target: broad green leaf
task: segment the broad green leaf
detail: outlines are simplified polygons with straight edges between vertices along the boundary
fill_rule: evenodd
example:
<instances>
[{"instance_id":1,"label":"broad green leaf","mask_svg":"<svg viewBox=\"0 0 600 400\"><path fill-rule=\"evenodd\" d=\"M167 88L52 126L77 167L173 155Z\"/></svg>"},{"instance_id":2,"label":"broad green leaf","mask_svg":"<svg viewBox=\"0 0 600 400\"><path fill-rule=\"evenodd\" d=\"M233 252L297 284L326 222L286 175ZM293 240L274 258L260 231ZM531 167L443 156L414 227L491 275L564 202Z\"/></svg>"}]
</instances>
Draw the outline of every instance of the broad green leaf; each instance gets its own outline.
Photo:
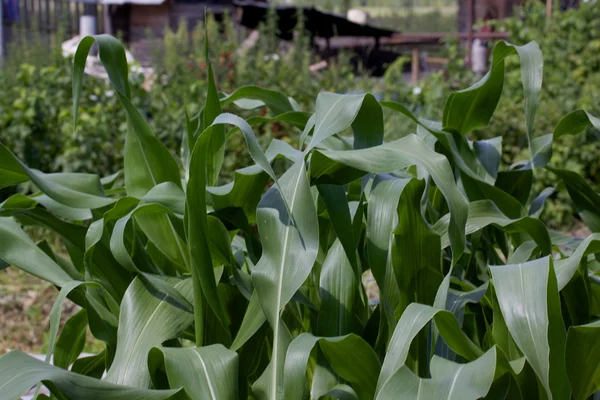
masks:
<instances>
[{"instance_id":1,"label":"broad green leaf","mask_svg":"<svg viewBox=\"0 0 600 400\"><path fill-rule=\"evenodd\" d=\"M245 315L239 330L231 346L231 350L237 351L239 349L259 330L266 320L266 317L260 305L256 289L252 294Z\"/></svg>"},{"instance_id":2,"label":"broad green leaf","mask_svg":"<svg viewBox=\"0 0 600 400\"><path fill-rule=\"evenodd\" d=\"M159 250L174 263L178 266L181 271L189 270L188 247L180 235L183 234L183 222L178 219L169 209L162 205L158 204L140 204L126 215L116 221L111 237L110 243L110 247L116 260L125 268L136 272L143 269L136 266L127 249L125 243L126 228L130 220L134 217L137 224Z\"/></svg>"},{"instance_id":3,"label":"broad green leaf","mask_svg":"<svg viewBox=\"0 0 600 400\"><path fill-rule=\"evenodd\" d=\"M100 284L96 282L91 282L71 281L64 285L61 289L54 303L49 315L50 323L49 339L48 340L45 362L49 363L52 356L55 350L56 340L61 321L62 309L64 301L73 290L83 285L93 286L101 288ZM66 360L63 356L59 356L59 363ZM55 364L64 368L66 367L60 364ZM73 346L76 346L76 343L69 343Z\"/></svg>"},{"instance_id":4,"label":"broad green leaf","mask_svg":"<svg viewBox=\"0 0 600 400\"><path fill-rule=\"evenodd\" d=\"M164 366L170 387L175 388L183 388L190 399L195 400L213 399L238 399L238 355L234 352L227 349L221 345L212 345L200 348L171 348L163 347L153 348L150 353L150 364L156 362Z\"/></svg>"},{"instance_id":5,"label":"broad green leaf","mask_svg":"<svg viewBox=\"0 0 600 400\"><path fill-rule=\"evenodd\" d=\"M594 191L584 178L575 172L564 169L546 168L558 176L563 182L579 214L586 225L593 232L600 232L600 195Z\"/></svg>"},{"instance_id":6,"label":"broad green leaf","mask_svg":"<svg viewBox=\"0 0 600 400\"><path fill-rule=\"evenodd\" d=\"M434 356L431 368L432 379L421 378L417 376L405 366L401 367L389 380L376 397L377 400L395 399L404 400L437 399L460 400L474 400L484 397L489 391L493 381L496 368L496 348L494 347L480 357L468 364L459 364Z\"/></svg>"},{"instance_id":7,"label":"broad green leaf","mask_svg":"<svg viewBox=\"0 0 600 400\"><path fill-rule=\"evenodd\" d=\"M465 226L468 214L468 205L465 198L456 185L450 164L445 157L430 150L420 138L412 134L398 140L378 146L361 150L339 151L315 151L311 159L310 168L310 177L318 182L327 183L332 180L339 183L351 181L361 176L366 172L377 173L388 173L414 165L418 165L424 168L430 175L444 196L449 206L451 213L449 229L449 234L452 251L453 262L457 261L464 251L465 243Z\"/></svg>"},{"instance_id":8,"label":"broad green leaf","mask_svg":"<svg viewBox=\"0 0 600 400\"><path fill-rule=\"evenodd\" d=\"M318 191L325 204L334 229L339 240L344 250L357 279L359 278L361 271L358 261L355 242L354 234L352 226L352 220L345 191L342 186L332 185L317 185Z\"/></svg>"},{"instance_id":9,"label":"broad green leaf","mask_svg":"<svg viewBox=\"0 0 600 400\"><path fill-rule=\"evenodd\" d=\"M312 138L307 148L307 152L332 135L339 133L351 126L358 116L360 111L364 103L366 108L364 113L381 112L381 108L372 95L368 94L354 95L344 95L325 92L321 92L318 96L316 102L315 125ZM359 138L358 147L365 147L368 145L381 144L383 137L383 133L381 127L377 128L370 132L366 132L367 115L363 114L360 119L354 126L355 132ZM374 132L375 138L366 137L372 132Z\"/></svg>"},{"instance_id":10,"label":"broad green leaf","mask_svg":"<svg viewBox=\"0 0 600 400\"><path fill-rule=\"evenodd\" d=\"M77 359L73 364L70 371L79 374L93 377L99 379L101 378L105 370L106 354L106 349L98 354L86 357L82 357Z\"/></svg>"},{"instance_id":11,"label":"broad green leaf","mask_svg":"<svg viewBox=\"0 0 600 400\"><path fill-rule=\"evenodd\" d=\"M404 187L397 206L398 224L393 234L392 253L392 263L398 284L401 290L408 291L412 287L416 286L414 279L421 270L428 269L440 271L442 258L440 249L440 236L429 228L421 213L421 202L426 186L425 181L413 179ZM424 301L418 298L419 303Z\"/></svg>"},{"instance_id":12,"label":"broad green leaf","mask_svg":"<svg viewBox=\"0 0 600 400\"><path fill-rule=\"evenodd\" d=\"M86 309L82 309L70 318L66 322L56 343L53 360L53 364L59 367L66 369L78 358L85 345L86 335L86 330L88 322Z\"/></svg>"},{"instance_id":13,"label":"broad green leaf","mask_svg":"<svg viewBox=\"0 0 600 400\"><path fill-rule=\"evenodd\" d=\"M262 193L268 181L269 175L257 164L251 166L239 169L234 172L234 181L219 187L207 187L207 206L211 206L215 211L232 208L242 208L247 217L248 222L255 222L255 217L256 209ZM285 158L291 161L295 161L302 158L302 153L294 149L288 144L279 140L273 140L265 152L265 156L270 164L276 159Z\"/></svg>"},{"instance_id":14,"label":"broad green leaf","mask_svg":"<svg viewBox=\"0 0 600 400\"><path fill-rule=\"evenodd\" d=\"M183 216L185 209L185 194L181 188L181 187L170 182L164 182L154 187L140 199L142 202L149 203L159 204L167 208L177 215L179 216Z\"/></svg>"},{"instance_id":15,"label":"broad green leaf","mask_svg":"<svg viewBox=\"0 0 600 400\"><path fill-rule=\"evenodd\" d=\"M49 365L19 351L12 351L0 357L0 392L5 399L15 399L24 394L35 384L42 381L51 383L50 388L54 394L60 398L73 399L106 400L152 400L175 399L179 390L156 390L140 389L117 385L89 377L66 371L60 368Z\"/></svg>"},{"instance_id":16,"label":"broad green leaf","mask_svg":"<svg viewBox=\"0 0 600 400\"><path fill-rule=\"evenodd\" d=\"M544 388L549 399L569 399L571 389L568 382L564 356L565 352L566 333L564 329L560 307L556 277L550 258L546 257L520 264L495 266L490 267L500 308L508 329L517 345L535 372Z\"/></svg>"},{"instance_id":17,"label":"broad green leaf","mask_svg":"<svg viewBox=\"0 0 600 400\"><path fill-rule=\"evenodd\" d=\"M576 250L568 257L554 261L554 266L559 290L562 290L571 280L584 257L593 254L600 253L600 233L596 233L590 235L580 243Z\"/></svg>"},{"instance_id":18,"label":"broad green leaf","mask_svg":"<svg viewBox=\"0 0 600 400\"><path fill-rule=\"evenodd\" d=\"M60 287L73 280L58 264L38 247L12 218L4 217L0 219L0 258L9 264Z\"/></svg>"},{"instance_id":19,"label":"broad green leaf","mask_svg":"<svg viewBox=\"0 0 600 400\"><path fill-rule=\"evenodd\" d=\"M130 92L128 80L128 68L124 48L118 40L109 35L97 35L83 38L79 45L74 58L73 86L74 108L74 117L76 122L78 105L85 65L90 48L95 41L98 45L99 57L120 100L127 113L128 118L128 131L125 146L124 164L125 184L128 194L137 197L141 197L158 184L164 182L171 182L180 186L181 182L178 166L168 150L152 132L147 122L130 101Z\"/></svg>"},{"instance_id":20,"label":"broad green leaf","mask_svg":"<svg viewBox=\"0 0 600 400\"><path fill-rule=\"evenodd\" d=\"M354 316L353 312L355 305L357 293L357 281L353 270L339 240L336 240L329 250L322 267L320 277L320 296L321 300L317 323L317 332L322 336L341 336L353 332L354 320Z\"/></svg>"},{"instance_id":21,"label":"broad green leaf","mask_svg":"<svg viewBox=\"0 0 600 400\"><path fill-rule=\"evenodd\" d=\"M526 217L515 219L511 219L501 212L493 202L489 200L480 200L469 203L469 215L466 226L466 234L471 234L476 232L489 225L496 225L508 233L526 233L533 239L544 254L550 254L552 243L547 230L542 222L538 219L530 217ZM442 235L441 244L443 249L450 244L447 227L449 220L448 214L439 220L433 227L434 231Z\"/></svg>"},{"instance_id":22,"label":"broad green leaf","mask_svg":"<svg viewBox=\"0 0 600 400\"><path fill-rule=\"evenodd\" d=\"M254 116L247 119L248 124L252 126L265 123L284 122L292 125L300 129L304 129L308 121L311 117L311 113L296 111L289 111L284 113L279 114L273 117L266 117ZM228 137L237 131L237 129L228 132L227 135Z\"/></svg>"},{"instance_id":23,"label":"broad green leaf","mask_svg":"<svg viewBox=\"0 0 600 400\"><path fill-rule=\"evenodd\" d=\"M259 204L257 212L258 227L263 244L263 255L252 271L252 280L262 308L274 332L270 369L265 372L270 374L267 387L268 398L275 400L282 384L283 362L287 345L280 341L285 328L279 314L308 276L316 259L318 248L318 223L316 211L311 194L305 167L303 162L298 162L279 179L281 190L274 186L268 191ZM289 206L290 216L285 205L286 201Z\"/></svg>"},{"instance_id":24,"label":"broad green leaf","mask_svg":"<svg viewBox=\"0 0 600 400\"><path fill-rule=\"evenodd\" d=\"M398 215L397 211L400 195L410 180L384 175L376 175L371 190L367 197L368 202L365 234L367 255L371 270L380 290L380 301L387 320L390 337L396 322L394 313L399 301L399 293L398 284L393 270L391 249L393 245L393 231L396 227L398 222Z\"/></svg>"},{"instance_id":25,"label":"broad green leaf","mask_svg":"<svg viewBox=\"0 0 600 400\"><path fill-rule=\"evenodd\" d=\"M532 144L532 150L534 157L534 163L536 167L544 167L549 163L552 156L552 147L553 143L557 142L559 138L565 135L578 135L585 131L588 127L593 126L600 131L600 120L584 110L578 109L568 114L561 119L555 128L553 133L541 136L535 139Z\"/></svg>"},{"instance_id":26,"label":"broad green leaf","mask_svg":"<svg viewBox=\"0 0 600 400\"><path fill-rule=\"evenodd\" d=\"M600 345L600 320L586 325L574 326L570 327L567 334L566 355L567 373L573 392L573 397L577 400L585 400L600 389L600 356L596 350Z\"/></svg>"},{"instance_id":27,"label":"broad green leaf","mask_svg":"<svg viewBox=\"0 0 600 400\"><path fill-rule=\"evenodd\" d=\"M398 322L388 346L386 355L377 384L377 394L383 389L393 377L406 363L412 341L421 330L433 319L441 335L452 350L468 360L474 360L483 354L480 348L469 339L459 326L454 316L451 312L412 302L406 309Z\"/></svg>"},{"instance_id":28,"label":"broad green leaf","mask_svg":"<svg viewBox=\"0 0 600 400\"><path fill-rule=\"evenodd\" d=\"M375 383L381 366L375 353L363 339L353 334L337 337L317 337L307 333L301 333L289 346L285 361L284 394L283 399L301 399L304 392L307 364L313 347L318 343L334 371L351 385L359 399L373 399L375 392Z\"/></svg>"},{"instance_id":29,"label":"broad green leaf","mask_svg":"<svg viewBox=\"0 0 600 400\"><path fill-rule=\"evenodd\" d=\"M352 128L354 136L354 140L353 144L355 149L367 148L377 146L383 144L384 134L384 122L382 106L379 103L372 95L365 95L361 107L352 124Z\"/></svg>"},{"instance_id":30,"label":"broad green leaf","mask_svg":"<svg viewBox=\"0 0 600 400\"><path fill-rule=\"evenodd\" d=\"M146 360L151 347L159 346L166 340L175 337L193 323L193 315L169 303L165 296L158 293L150 293L140 279L134 279L127 291L121 305L117 343L116 355L111 367L108 371L106 379L109 382L147 389L150 385L150 377ZM192 285L190 279L182 279L170 278L165 281L171 285L190 301L192 296Z\"/></svg>"},{"instance_id":31,"label":"broad green leaf","mask_svg":"<svg viewBox=\"0 0 600 400\"><path fill-rule=\"evenodd\" d=\"M275 115L279 115L288 112L296 111L287 97L280 92L263 88L256 86L244 86L237 89L231 94L221 98L221 105L224 106L233 102L240 107L245 109L262 107L266 105ZM242 101L244 100L253 100L252 102Z\"/></svg>"},{"instance_id":32,"label":"broad green leaf","mask_svg":"<svg viewBox=\"0 0 600 400\"><path fill-rule=\"evenodd\" d=\"M469 88L453 93L448 97L444 110L443 121L443 129L456 132L464 135L478 128L486 126L495 110L502 92L504 77L504 59L509 55L518 54L520 58L521 70L521 77L523 84L525 100L525 115L527 132L529 144L533 138L533 126L535 118L535 113L539 103L539 95L542 83L543 60L541 51L536 42L531 42L523 46L515 46L501 40L494 46L490 70L481 80Z\"/></svg>"},{"instance_id":33,"label":"broad green leaf","mask_svg":"<svg viewBox=\"0 0 600 400\"><path fill-rule=\"evenodd\" d=\"M65 205L76 208L91 209L103 207L116 201L105 196L98 176L90 174L78 174L68 173L46 174L39 171L31 169L23 163L9 150L4 145L0 143L0 159L3 160L0 166L2 173L2 178L0 178L0 187L5 187L30 180L44 193L54 200Z\"/></svg>"}]
</instances>

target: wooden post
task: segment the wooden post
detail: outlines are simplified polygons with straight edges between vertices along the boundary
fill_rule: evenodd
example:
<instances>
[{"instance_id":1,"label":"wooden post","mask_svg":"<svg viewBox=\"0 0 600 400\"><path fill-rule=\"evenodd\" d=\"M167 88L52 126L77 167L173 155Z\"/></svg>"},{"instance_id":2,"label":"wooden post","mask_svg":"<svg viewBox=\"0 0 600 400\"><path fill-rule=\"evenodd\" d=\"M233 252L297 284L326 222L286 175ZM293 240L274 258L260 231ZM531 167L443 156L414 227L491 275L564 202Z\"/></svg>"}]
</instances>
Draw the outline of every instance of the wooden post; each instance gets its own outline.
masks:
<instances>
[{"instance_id":1,"label":"wooden post","mask_svg":"<svg viewBox=\"0 0 600 400\"><path fill-rule=\"evenodd\" d=\"M473 40L473 22L474 24L473 18L474 0L467 0L468 15L467 24L467 33L468 31L467 39L467 58L466 62L468 67L470 68L472 63L471 57L472 57L471 53Z\"/></svg>"},{"instance_id":2,"label":"wooden post","mask_svg":"<svg viewBox=\"0 0 600 400\"><path fill-rule=\"evenodd\" d=\"M414 48L412 52L411 75L411 81L412 85L416 85L418 81L419 77L419 70L420 52L418 48Z\"/></svg>"},{"instance_id":3,"label":"wooden post","mask_svg":"<svg viewBox=\"0 0 600 400\"><path fill-rule=\"evenodd\" d=\"M554 0L546 0L546 18L549 19L552 17L553 1Z\"/></svg>"}]
</instances>

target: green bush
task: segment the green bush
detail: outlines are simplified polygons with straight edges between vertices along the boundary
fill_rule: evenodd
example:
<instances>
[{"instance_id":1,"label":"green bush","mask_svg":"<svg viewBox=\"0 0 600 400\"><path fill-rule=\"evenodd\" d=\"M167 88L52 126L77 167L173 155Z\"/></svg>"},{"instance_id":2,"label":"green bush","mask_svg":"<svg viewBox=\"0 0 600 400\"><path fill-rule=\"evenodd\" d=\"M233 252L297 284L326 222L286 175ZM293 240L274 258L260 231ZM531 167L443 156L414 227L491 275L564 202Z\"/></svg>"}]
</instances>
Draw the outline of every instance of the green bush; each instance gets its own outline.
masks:
<instances>
[{"instance_id":1,"label":"green bush","mask_svg":"<svg viewBox=\"0 0 600 400\"><path fill-rule=\"evenodd\" d=\"M580 133L591 125L600 128L600 120L580 109L563 117L552 133L534 138L534 121L541 81L534 78L543 66L540 49L534 42L518 48L500 41L494 49L493 69L478 84L448 96L441 123L418 118L398 102L378 101L371 95L318 94L315 113L303 113L285 94L255 86L242 87L219 99L209 60L205 102L197 114L187 117L180 166L132 103L125 52L112 36L85 37L79 48L81 64L95 40L115 93L127 115L123 188L115 177L70 173L48 174L29 168L4 146L0 145L0 188L30 181L42 191L31 196L14 195L0 206L0 256L3 267L11 265L48 281L61 289L51 316L46 363L15 350L0 358L1 395L12 400L40 381L59 399L285 399L320 398L381 399L413 398L506 399L525 398L586 399L600 388L600 354L592 350L600 344L600 265L594 256L600 253L598 232L582 240L548 229L539 219L547 194L531 199L533 184L542 170L557 174L590 230L600 232L600 197L579 174L550 165L554 140ZM533 73L524 78L527 145L533 151L525 164L506 166L502 161L499 138L469 142L466 135L489 124L502 92L505 58L512 56ZM229 139L238 136L246 143L253 165L236 170L232 182L218 185ZM274 139L263 152L252 126L283 122L302 129L299 148ZM414 120L418 132L386 143L383 108ZM63 237L68 257L54 253L44 241L36 246L19 225L42 227ZM83 307L58 334L61 304L66 297ZM370 269L381 292L376 304L369 303L360 277ZM105 348L100 353L79 359L88 327ZM246 110L271 110L245 119L221 110L233 101ZM82 67L74 77L74 88L82 85ZM277 160L287 160L277 175L273 168ZM82 93L75 91L75 109Z\"/></svg>"},{"instance_id":2,"label":"green bush","mask_svg":"<svg viewBox=\"0 0 600 400\"><path fill-rule=\"evenodd\" d=\"M600 29L598 23L600 16L600 7L595 3L582 3L580 7L565 11L555 10L550 21L546 19L544 5L538 2L530 2L518 9L514 17L497 23L496 29L510 31L510 42L520 44L536 40L544 53L543 86L540 97L540 104L536 119L536 136L553 131L562 116L578 108L584 108L596 115L600 114ZM508 70L503 98L489 127L479 133L479 137L502 136L507 160L522 159L529 157L523 149L525 129L521 112L523 101L520 91L520 72L512 60L507 64ZM597 132L589 131L580 136L563 138L556 145L552 162L556 165L569 169L581 174L590 180L594 189L599 190L597 183L600 169L600 154L595 143L598 138ZM565 194L559 194L556 199L551 199L543 217L555 227L569 228L573 223L574 210ZM553 174L542 172L536 185L537 192L548 186L555 186L557 181Z\"/></svg>"}]
</instances>

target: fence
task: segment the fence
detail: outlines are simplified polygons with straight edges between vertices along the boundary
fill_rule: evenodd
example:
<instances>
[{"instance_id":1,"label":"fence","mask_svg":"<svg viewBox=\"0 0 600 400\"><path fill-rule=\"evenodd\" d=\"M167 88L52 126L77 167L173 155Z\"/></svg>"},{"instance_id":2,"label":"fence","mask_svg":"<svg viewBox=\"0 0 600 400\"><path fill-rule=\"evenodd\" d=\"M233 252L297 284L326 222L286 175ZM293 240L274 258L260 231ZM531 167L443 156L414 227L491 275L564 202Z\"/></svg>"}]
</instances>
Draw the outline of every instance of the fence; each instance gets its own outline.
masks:
<instances>
[{"instance_id":1,"label":"fence","mask_svg":"<svg viewBox=\"0 0 600 400\"><path fill-rule=\"evenodd\" d=\"M83 13L85 3L66 0L0 0L2 26L0 32L0 49L4 49L4 54L9 53L11 48L18 48L33 39L51 42L59 32L68 38L79 33L80 17ZM103 5L96 5L97 9L97 28L100 33L104 30L104 20Z\"/></svg>"}]
</instances>

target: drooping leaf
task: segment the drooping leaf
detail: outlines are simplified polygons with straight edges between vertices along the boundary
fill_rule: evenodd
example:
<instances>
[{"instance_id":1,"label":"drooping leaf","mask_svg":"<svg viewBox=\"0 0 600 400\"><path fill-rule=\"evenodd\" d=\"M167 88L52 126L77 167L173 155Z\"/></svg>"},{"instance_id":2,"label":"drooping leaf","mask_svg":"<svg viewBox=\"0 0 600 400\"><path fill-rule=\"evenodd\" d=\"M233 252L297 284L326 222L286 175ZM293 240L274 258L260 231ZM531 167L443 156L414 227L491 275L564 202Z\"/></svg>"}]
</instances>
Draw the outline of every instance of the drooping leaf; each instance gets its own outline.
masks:
<instances>
[{"instance_id":1,"label":"drooping leaf","mask_svg":"<svg viewBox=\"0 0 600 400\"><path fill-rule=\"evenodd\" d=\"M309 357L314 346L318 343L334 371L351 384L359 399L372 399L375 393L375 383L379 372L380 364L375 353L365 341L353 334L339 337L317 337L307 333L302 333L289 346L285 362L284 394L283 399L301 399L304 391L306 369Z\"/></svg>"},{"instance_id":2,"label":"drooping leaf","mask_svg":"<svg viewBox=\"0 0 600 400\"><path fill-rule=\"evenodd\" d=\"M573 390L573 395L575 399L580 400L586 399L594 393L600 390L600 358L596 350L600 345L600 320L584 325L570 327L567 334L566 355L567 372L570 384Z\"/></svg>"},{"instance_id":3,"label":"drooping leaf","mask_svg":"<svg viewBox=\"0 0 600 400\"><path fill-rule=\"evenodd\" d=\"M106 400L120 400L124 399L137 400L163 400L176 398L178 390L155 390L141 389L117 385L86 376L73 373L54 366L49 365L19 351L12 351L0 357L0 392L6 399L14 399L24 394L35 384L42 381L51 383L50 388L53 393L60 398L75 399Z\"/></svg>"},{"instance_id":4,"label":"drooping leaf","mask_svg":"<svg viewBox=\"0 0 600 400\"><path fill-rule=\"evenodd\" d=\"M502 314L513 339L537 375L545 390L549 399L569 399L571 389L568 382L565 361L565 351L566 333L564 329L560 307L556 277L551 261L548 256L536 260L520 264L496 266L491 267L493 281Z\"/></svg>"},{"instance_id":5,"label":"drooping leaf","mask_svg":"<svg viewBox=\"0 0 600 400\"><path fill-rule=\"evenodd\" d=\"M417 376L405 366L401 367L388 381L378 394L376 400L397 399L406 400L437 399L460 400L475 400L484 397L489 391L493 381L496 368L496 348L494 347L481 356L468 364L459 364L434 356L432 363L432 378L428 379L421 378Z\"/></svg>"},{"instance_id":6,"label":"drooping leaf","mask_svg":"<svg viewBox=\"0 0 600 400\"><path fill-rule=\"evenodd\" d=\"M266 382L268 398L276 399L283 381L283 364L287 347L280 339L286 329L280 317L280 313L308 276L316 259L318 248L318 224L316 211L311 194L304 163L299 161L279 179L281 190L273 185L262 199L257 211L258 226L263 244L263 255L252 271L252 280L262 308L274 332L274 337L270 368L264 374L271 373ZM290 216L285 205L286 199L289 206Z\"/></svg>"},{"instance_id":7,"label":"drooping leaf","mask_svg":"<svg viewBox=\"0 0 600 400\"><path fill-rule=\"evenodd\" d=\"M85 344L87 323L88 325L87 313L85 309L83 309L67 320L56 343L56 345L54 353L53 364L59 367L66 369L78 358Z\"/></svg>"},{"instance_id":8,"label":"drooping leaf","mask_svg":"<svg viewBox=\"0 0 600 400\"><path fill-rule=\"evenodd\" d=\"M238 375L238 356L235 352L228 350L221 345L212 345L200 348L177 348L159 347L151 349L149 364L164 365L170 387L184 389L190 399L195 400L210 399L214 400L227 399L238 399L237 379Z\"/></svg>"},{"instance_id":9,"label":"drooping leaf","mask_svg":"<svg viewBox=\"0 0 600 400\"><path fill-rule=\"evenodd\" d=\"M169 303L163 294L150 292L140 279L134 279L127 291L121 305L117 343L116 355L111 367L107 372L106 381L134 387L145 388L150 387L150 377L146 360L151 347L159 346L166 340L175 337L193 323L193 315ZM190 301L192 297L192 285L189 279L170 278L165 281L171 285Z\"/></svg>"},{"instance_id":10,"label":"drooping leaf","mask_svg":"<svg viewBox=\"0 0 600 400\"><path fill-rule=\"evenodd\" d=\"M339 183L344 182L349 182L361 176L366 172L377 173L388 173L414 165L418 165L424 168L430 175L448 202L451 214L449 233L452 250L453 262L457 261L463 253L465 244L465 234L464 227L467 219L468 207L465 197L455 184L450 165L445 157L432 151L415 135L409 135L401 139L383 145L361 150L339 151L315 151L311 159L310 170L311 178L319 182L326 183L333 180Z\"/></svg>"}]
</instances>

